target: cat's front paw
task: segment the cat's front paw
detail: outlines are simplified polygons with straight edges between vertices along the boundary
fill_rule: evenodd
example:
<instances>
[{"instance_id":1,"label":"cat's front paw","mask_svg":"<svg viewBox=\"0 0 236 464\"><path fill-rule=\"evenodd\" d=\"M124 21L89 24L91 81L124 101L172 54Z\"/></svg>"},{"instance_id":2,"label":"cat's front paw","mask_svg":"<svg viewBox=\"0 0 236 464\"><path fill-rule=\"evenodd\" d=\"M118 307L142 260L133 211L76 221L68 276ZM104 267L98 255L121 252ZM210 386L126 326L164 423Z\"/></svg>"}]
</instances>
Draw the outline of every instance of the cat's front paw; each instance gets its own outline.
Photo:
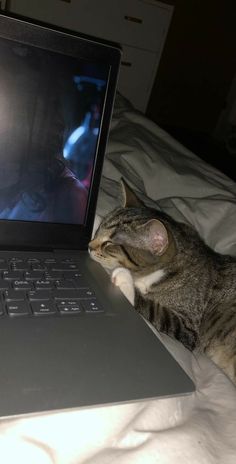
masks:
<instances>
[{"instance_id":1,"label":"cat's front paw","mask_svg":"<svg viewBox=\"0 0 236 464\"><path fill-rule=\"evenodd\" d=\"M134 304L135 292L132 275L131 274L129 270L123 267L117 267L112 273L111 280L113 284L119 287L122 292L126 297L133 306Z\"/></svg>"}]
</instances>

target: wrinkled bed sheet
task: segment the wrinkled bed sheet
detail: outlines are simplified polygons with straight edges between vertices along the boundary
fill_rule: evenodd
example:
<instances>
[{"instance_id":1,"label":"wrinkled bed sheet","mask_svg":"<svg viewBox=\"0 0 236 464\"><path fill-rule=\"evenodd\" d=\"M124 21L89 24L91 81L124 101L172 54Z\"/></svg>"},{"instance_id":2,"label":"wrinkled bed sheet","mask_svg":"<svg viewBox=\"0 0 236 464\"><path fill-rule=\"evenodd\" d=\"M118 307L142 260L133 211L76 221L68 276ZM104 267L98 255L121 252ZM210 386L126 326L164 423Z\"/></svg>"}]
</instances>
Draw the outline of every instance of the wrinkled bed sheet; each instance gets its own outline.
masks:
<instances>
[{"instance_id":1,"label":"wrinkled bed sheet","mask_svg":"<svg viewBox=\"0 0 236 464\"><path fill-rule=\"evenodd\" d=\"M179 464L236 464L236 388L212 362L203 356L191 354L177 342L166 336L157 334L196 384L196 392L186 396L79 410L65 411L0 420L0 458L2 463L47 464ZM207 243L220 252L236 254L236 184L202 161L130 106L125 100L119 97L116 103L97 208L95 229L102 216L119 203L119 180L122 175L147 203L164 210L179 220L190 222L195 226Z\"/></svg>"}]
</instances>

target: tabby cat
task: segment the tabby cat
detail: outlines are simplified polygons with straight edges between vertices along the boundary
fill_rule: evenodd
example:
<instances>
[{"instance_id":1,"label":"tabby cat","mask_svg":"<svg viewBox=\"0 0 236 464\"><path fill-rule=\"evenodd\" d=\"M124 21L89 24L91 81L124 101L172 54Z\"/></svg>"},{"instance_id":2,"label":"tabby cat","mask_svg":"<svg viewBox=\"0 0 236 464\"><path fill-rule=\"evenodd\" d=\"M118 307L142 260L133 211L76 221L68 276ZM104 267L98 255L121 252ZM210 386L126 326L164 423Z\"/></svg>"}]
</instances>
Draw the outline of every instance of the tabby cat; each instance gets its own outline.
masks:
<instances>
[{"instance_id":1,"label":"tabby cat","mask_svg":"<svg viewBox=\"0 0 236 464\"><path fill-rule=\"evenodd\" d=\"M198 350L207 354L236 384L236 259L216 253L207 246L191 226L174 221L169 215L146 207L123 181L124 206L115 209L104 218L89 246L91 257L110 270L113 282L120 287L123 292L141 315L153 324L156 329L182 342L184 346L191 350Z\"/></svg>"}]
</instances>

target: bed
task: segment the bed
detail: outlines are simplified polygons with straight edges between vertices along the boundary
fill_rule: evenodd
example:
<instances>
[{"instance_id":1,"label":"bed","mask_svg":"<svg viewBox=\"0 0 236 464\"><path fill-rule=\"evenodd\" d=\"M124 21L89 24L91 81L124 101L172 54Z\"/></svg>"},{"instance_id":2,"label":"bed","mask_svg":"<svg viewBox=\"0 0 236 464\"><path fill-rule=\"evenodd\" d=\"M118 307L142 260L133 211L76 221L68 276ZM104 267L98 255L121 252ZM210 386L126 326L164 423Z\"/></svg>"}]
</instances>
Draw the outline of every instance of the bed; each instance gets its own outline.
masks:
<instances>
[{"instance_id":1,"label":"bed","mask_svg":"<svg viewBox=\"0 0 236 464\"><path fill-rule=\"evenodd\" d=\"M11 463L21 461L25 464L116 464L177 464L236 464L236 389L227 377L206 357L192 354L177 342L164 335L156 334L195 382L196 392L190 395L135 403L68 411L60 411L49 414L32 415L27 417L3 419L0 423L0 446L2 463ZM119 181L122 176L147 204L164 210L177 219L193 224L207 243L218 252L236 255L236 184L218 171L198 158L143 115L135 110L128 101L119 95L116 100L99 195L94 230L106 213L119 204Z\"/></svg>"}]
</instances>

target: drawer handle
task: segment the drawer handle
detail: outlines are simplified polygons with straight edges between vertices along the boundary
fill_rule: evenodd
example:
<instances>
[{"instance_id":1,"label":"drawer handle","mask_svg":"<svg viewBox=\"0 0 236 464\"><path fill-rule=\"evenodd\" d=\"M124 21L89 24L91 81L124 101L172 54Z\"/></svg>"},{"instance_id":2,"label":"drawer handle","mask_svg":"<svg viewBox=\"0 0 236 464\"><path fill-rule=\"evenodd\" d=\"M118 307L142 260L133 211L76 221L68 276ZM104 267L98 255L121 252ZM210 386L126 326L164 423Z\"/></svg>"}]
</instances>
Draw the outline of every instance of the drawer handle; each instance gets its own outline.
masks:
<instances>
[{"instance_id":1,"label":"drawer handle","mask_svg":"<svg viewBox=\"0 0 236 464\"><path fill-rule=\"evenodd\" d=\"M124 19L128 21L133 22L140 24L144 23L143 22L143 20L139 18L127 15L126 16L125 14Z\"/></svg>"},{"instance_id":2,"label":"drawer handle","mask_svg":"<svg viewBox=\"0 0 236 464\"><path fill-rule=\"evenodd\" d=\"M127 67L131 67L132 65L132 63L128 61L121 61L121 65Z\"/></svg>"}]
</instances>

